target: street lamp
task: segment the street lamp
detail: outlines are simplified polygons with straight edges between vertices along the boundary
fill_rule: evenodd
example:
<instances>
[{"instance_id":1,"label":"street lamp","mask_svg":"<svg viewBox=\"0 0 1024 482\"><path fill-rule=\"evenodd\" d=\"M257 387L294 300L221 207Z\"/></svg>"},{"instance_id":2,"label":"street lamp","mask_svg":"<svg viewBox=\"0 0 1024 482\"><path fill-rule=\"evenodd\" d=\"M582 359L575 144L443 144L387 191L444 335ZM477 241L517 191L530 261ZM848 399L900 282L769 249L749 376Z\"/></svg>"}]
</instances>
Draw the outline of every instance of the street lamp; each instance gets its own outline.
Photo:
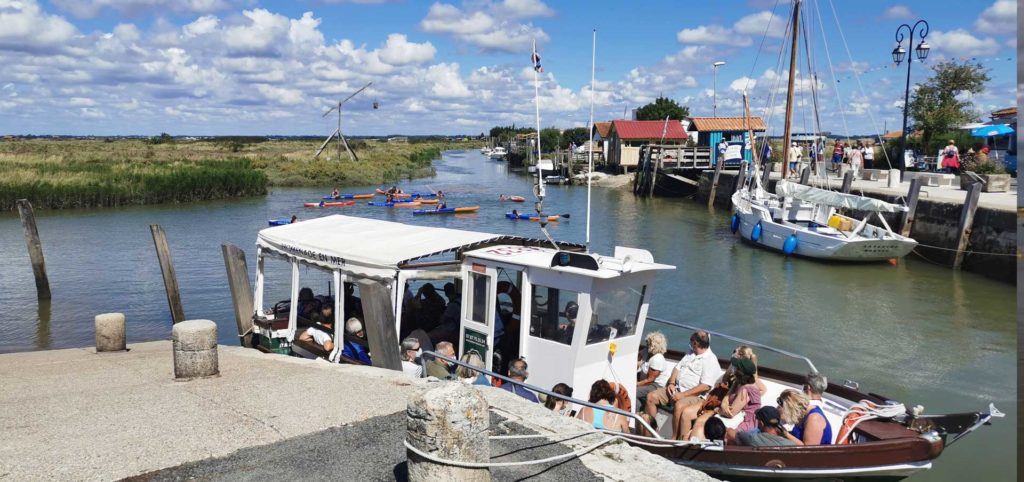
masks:
<instances>
[{"instance_id":1,"label":"street lamp","mask_svg":"<svg viewBox=\"0 0 1024 482\"><path fill-rule=\"evenodd\" d=\"M901 44L905 37L902 31L905 27L909 32L909 39L908 46L914 49L917 57L921 61L926 60L930 47L924 40L930 30L927 21L919 20L912 27L907 24L902 24L897 28L896 35L897 46L892 50L892 57L897 66L906 58L907 62L907 75L904 106L903 107L903 118L901 142L902 152L897 164L901 170L906 169L905 162L907 127L907 123L909 104L910 73L913 56L906 56L907 52ZM914 45L914 33L919 32L921 41L915 49Z\"/></svg>"},{"instance_id":2,"label":"street lamp","mask_svg":"<svg viewBox=\"0 0 1024 482\"><path fill-rule=\"evenodd\" d=\"M714 80L713 85L713 117L717 117L717 70L719 66L725 65L726 62L722 61L717 61L713 63Z\"/></svg>"}]
</instances>

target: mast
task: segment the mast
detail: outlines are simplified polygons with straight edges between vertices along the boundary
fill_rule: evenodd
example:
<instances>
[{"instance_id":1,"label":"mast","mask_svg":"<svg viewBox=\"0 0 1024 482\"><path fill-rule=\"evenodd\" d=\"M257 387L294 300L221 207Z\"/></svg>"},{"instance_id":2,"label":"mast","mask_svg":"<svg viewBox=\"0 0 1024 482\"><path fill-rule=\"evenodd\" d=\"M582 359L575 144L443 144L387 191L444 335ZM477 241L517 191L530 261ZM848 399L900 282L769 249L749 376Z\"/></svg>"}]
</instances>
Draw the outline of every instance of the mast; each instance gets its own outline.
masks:
<instances>
[{"instance_id":1,"label":"mast","mask_svg":"<svg viewBox=\"0 0 1024 482\"><path fill-rule=\"evenodd\" d=\"M538 215L541 219L542 227L544 224L544 219L542 213L542 204L545 194L545 190L541 165L541 145L539 107L539 73L540 67L539 56L537 53L536 42L534 39L533 44L533 53L535 93L536 142L537 141L536 149L537 157L536 161L537 181L537 186L536 193L538 200L536 207Z\"/></svg>"},{"instance_id":2,"label":"mast","mask_svg":"<svg viewBox=\"0 0 1024 482\"><path fill-rule=\"evenodd\" d=\"M783 167L782 174L784 180L788 175L788 163L792 132L791 133L793 110L794 84L796 75L799 23L799 16L801 0L794 0L794 7L792 25L792 43L787 93L786 113L784 129L783 158L782 163Z\"/></svg>"},{"instance_id":3,"label":"mast","mask_svg":"<svg viewBox=\"0 0 1024 482\"><path fill-rule=\"evenodd\" d=\"M586 230L586 248L589 253L591 220L591 185L594 166L593 161L593 150L594 110L594 94L596 59L596 29L594 29L592 35L592 70L590 100L590 116L588 126L588 165L589 167L587 177L587 207ZM570 160L572 154L570 152Z\"/></svg>"}]
</instances>

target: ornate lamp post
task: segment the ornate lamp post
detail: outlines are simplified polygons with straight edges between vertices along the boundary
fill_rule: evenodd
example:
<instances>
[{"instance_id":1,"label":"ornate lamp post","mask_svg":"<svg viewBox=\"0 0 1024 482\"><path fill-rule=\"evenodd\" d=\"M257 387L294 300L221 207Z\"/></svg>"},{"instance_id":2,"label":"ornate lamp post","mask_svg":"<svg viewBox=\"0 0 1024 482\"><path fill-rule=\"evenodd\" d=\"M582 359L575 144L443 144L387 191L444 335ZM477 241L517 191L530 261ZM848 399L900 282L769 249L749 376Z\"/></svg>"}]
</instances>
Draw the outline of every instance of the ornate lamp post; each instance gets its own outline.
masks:
<instances>
[{"instance_id":1,"label":"ornate lamp post","mask_svg":"<svg viewBox=\"0 0 1024 482\"><path fill-rule=\"evenodd\" d=\"M717 117L717 70L719 66L725 65L725 61L717 61L713 63L714 80L713 87L713 117Z\"/></svg>"},{"instance_id":2,"label":"ornate lamp post","mask_svg":"<svg viewBox=\"0 0 1024 482\"><path fill-rule=\"evenodd\" d=\"M919 20L912 26L904 23L897 28L896 35L897 46L892 50L892 57L897 66L906 58L907 62L907 75L903 116L901 143L902 152L897 164L901 170L906 170L905 159L907 140L907 123L909 104L910 72L913 56L906 56L907 52L901 44L905 37L903 31L905 27L909 32L908 48L913 48L919 61L925 60L931 47L923 40L929 32L929 24L923 20ZM914 48L914 33L919 32L921 42Z\"/></svg>"}]
</instances>

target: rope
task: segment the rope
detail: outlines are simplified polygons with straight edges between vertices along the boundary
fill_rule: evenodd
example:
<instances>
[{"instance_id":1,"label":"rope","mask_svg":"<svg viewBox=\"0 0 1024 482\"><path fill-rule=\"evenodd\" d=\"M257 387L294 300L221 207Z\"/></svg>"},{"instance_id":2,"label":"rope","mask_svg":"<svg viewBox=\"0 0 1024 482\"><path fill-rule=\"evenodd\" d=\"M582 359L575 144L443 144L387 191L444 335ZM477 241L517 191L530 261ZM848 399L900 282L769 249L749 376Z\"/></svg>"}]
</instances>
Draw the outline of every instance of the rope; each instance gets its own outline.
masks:
<instances>
[{"instance_id":1,"label":"rope","mask_svg":"<svg viewBox=\"0 0 1024 482\"><path fill-rule=\"evenodd\" d=\"M995 256L999 256L1016 257L1019 255L1016 253L1006 253L984 252L978 251L964 250L963 253L968 254L984 255ZM948 248L930 245L922 244L918 243L918 247L923 247L937 250L954 252L958 252L959 250L952 248Z\"/></svg>"},{"instance_id":2,"label":"rope","mask_svg":"<svg viewBox=\"0 0 1024 482\"><path fill-rule=\"evenodd\" d=\"M569 458L574 458L579 457L596 449L608 443L620 438L616 436L610 436L596 443L569 453L554 456L542 459L513 462L468 462L445 459L424 452L411 445L407 440L403 440L403 443L408 450L423 458L439 464L467 468L515 467L541 464Z\"/></svg>"},{"instance_id":3,"label":"rope","mask_svg":"<svg viewBox=\"0 0 1024 482\"><path fill-rule=\"evenodd\" d=\"M833 85L835 90L836 97L838 104L846 135L846 140L848 144L850 132L844 110L842 98L838 88L838 84L831 57L827 39L827 35L823 34L822 37L828 62ZM825 30L820 14L817 17L823 33Z\"/></svg>"},{"instance_id":4,"label":"rope","mask_svg":"<svg viewBox=\"0 0 1024 482\"><path fill-rule=\"evenodd\" d=\"M844 439L852 435L857 425L864 421L880 418L891 418L899 416L906 413L906 408L902 403L898 403L890 405L878 405L866 400L863 400L851 406L843 416L843 423L845 426L846 418L853 413L863 413L863 416L857 418L849 428ZM836 445L840 443L842 439L835 441Z\"/></svg>"}]
</instances>

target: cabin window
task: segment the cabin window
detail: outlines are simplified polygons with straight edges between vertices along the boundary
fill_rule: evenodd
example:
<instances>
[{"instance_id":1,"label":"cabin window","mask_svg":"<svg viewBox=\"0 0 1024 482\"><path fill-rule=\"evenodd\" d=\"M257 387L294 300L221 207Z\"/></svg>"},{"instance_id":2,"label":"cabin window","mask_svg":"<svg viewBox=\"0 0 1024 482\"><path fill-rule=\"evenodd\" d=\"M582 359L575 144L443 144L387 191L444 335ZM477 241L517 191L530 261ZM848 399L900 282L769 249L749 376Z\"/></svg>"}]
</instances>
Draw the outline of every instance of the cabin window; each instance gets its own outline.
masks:
<instances>
[{"instance_id":1,"label":"cabin window","mask_svg":"<svg viewBox=\"0 0 1024 482\"><path fill-rule=\"evenodd\" d=\"M576 324L576 319L579 307L578 302L579 296L577 292L542 286L533 285L530 333L533 336L567 345L571 344Z\"/></svg>"},{"instance_id":2,"label":"cabin window","mask_svg":"<svg viewBox=\"0 0 1024 482\"><path fill-rule=\"evenodd\" d=\"M471 310L470 315L471 321L483 324L487 324L487 297L490 290L490 278L482 273L470 273L471 284L470 303Z\"/></svg>"},{"instance_id":3,"label":"cabin window","mask_svg":"<svg viewBox=\"0 0 1024 482\"><path fill-rule=\"evenodd\" d=\"M456 277L440 279L411 279L407 281L403 294L402 315L399 337L403 339L415 330L422 330L430 334L432 339L436 337L440 340L455 342L460 313Z\"/></svg>"},{"instance_id":4,"label":"cabin window","mask_svg":"<svg viewBox=\"0 0 1024 482\"><path fill-rule=\"evenodd\" d=\"M642 305L647 286L643 286L640 290L630 287L620 289L597 292L591 296L592 304L592 316L589 331L587 337L587 344L592 344L634 335L636 331L638 314Z\"/></svg>"}]
</instances>

